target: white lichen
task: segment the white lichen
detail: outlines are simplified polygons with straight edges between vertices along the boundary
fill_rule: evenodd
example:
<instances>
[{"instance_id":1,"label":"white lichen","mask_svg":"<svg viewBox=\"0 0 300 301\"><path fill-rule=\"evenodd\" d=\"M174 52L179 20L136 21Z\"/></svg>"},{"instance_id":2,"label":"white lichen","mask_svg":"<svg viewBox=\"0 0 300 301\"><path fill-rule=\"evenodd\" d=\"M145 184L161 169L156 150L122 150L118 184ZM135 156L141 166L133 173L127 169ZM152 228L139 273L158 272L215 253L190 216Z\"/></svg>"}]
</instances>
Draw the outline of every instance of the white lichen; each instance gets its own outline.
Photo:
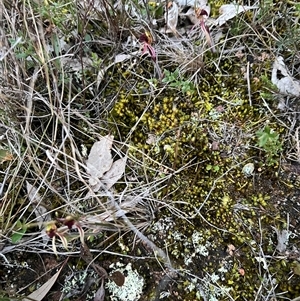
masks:
<instances>
[{"instance_id":1,"label":"white lichen","mask_svg":"<svg viewBox=\"0 0 300 301\"><path fill-rule=\"evenodd\" d=\"M118 264L109 266L116 270L114 271L119 271L125 275L126 275L124 284L121 286L117 286L115 282L109 279L106 285L106 289L109 291L110 299L112 301L136 301L140 299L143 289L144 281L143 277L140 276L137 271L132 269L131 263L129 263L125 266L119 262Z\"/></svg>"},{"instance_id":2,"label":"white lichen","mask_svg":"<svg viewBox=\"0 0 300 301\"><path fill-rule=\"evenodd\" d=\"M193 253L193 254L189 256L185 256L184 258L184 262L186 266L187 266L192 263L193 263L193 257L195 257L195 253Z\"/></svg>"},{"instance_id":3,"label":"white lichen","mask_svg":"<svg viewBox=\"0 0 300 301\"><path fill-rule=\"evenodd\" d=\"M211 279L212 283L216 283L220 278L219 275L218 275L214 273L212 274L211 275Z\"/></svg>"},{"instance_id":4,"label":"white lichen","mask_svg":"<svg viewBox=\"0 0 300 301\"><path fill-rule=\"evenodd\" d=\"M209 255L209 252L205 245L197 245L199 246L195 249L197 253L198 254L206 257L207 256Z\"/></svg>"},{"instance_id":5,"label":"white lichen","mask_svg":"<svg viewBox=\"0 0 300 301\"><path fill-rule=\"evenodd\" d=\"M209 253L208 248L210 245L210 243L207 239L206 241L201 233L197 231L193 231L195 232L192 235L192 240L194 248L196 253L203 256L208 256Z\"/></svg>"},{"instance_id":6,"label":"white lichen","mask_svg":"<svg viewBox=\"0 0 300 301\"><path fill-rule=\"evenodd\" d=\"M167 233L172 229L174 229L175 225L175 223L171 217L167 217L163 219L159 219L156 223L155 222L151 228L151 232L155 234L157 237L162 238L166 237Z\"/></svg>"},{"instance_id":7,"label":"white lichen","mask_svg":"<svg viewBox=\"0 0 300 301\"><path fill-rule=\"evenodd\" d=\"M85 271L80 271L72 273L71 275L66 277L62 291L64 298L67 299L76 296L80 295L84 290L87 283L88 282L92 284L95 283L97 288L99 281L99 276L92 270L83 270ZM85 300L90 301L94 300L94 297L96 290L90 289L88 295L87 293L86 298Z\"/></svg>"},{"instance_id":8,"label":"white lichen","mask_svg":"<svg viewBox=\"0 0 300 301\"><path fill-rule=\"evenodd\" d=\"M171 234L174 239L174 240L179 241L184 241L186 240L186 236L180 232L175 230L175 231L171 233L173 234Z\"/></svg>"}]
</instances>

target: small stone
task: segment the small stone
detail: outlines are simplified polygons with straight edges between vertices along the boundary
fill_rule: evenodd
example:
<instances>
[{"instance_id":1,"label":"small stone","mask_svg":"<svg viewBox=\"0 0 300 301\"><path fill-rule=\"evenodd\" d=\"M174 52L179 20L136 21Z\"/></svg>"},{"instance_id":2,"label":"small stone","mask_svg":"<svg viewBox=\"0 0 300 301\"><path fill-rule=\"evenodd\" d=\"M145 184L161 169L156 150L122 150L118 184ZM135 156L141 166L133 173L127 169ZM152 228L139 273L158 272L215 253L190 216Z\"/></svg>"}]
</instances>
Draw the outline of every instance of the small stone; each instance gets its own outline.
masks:
<instances>
[{"instance_id":1,"label":"small stone","mask_svg":"<svg viewBox=\"0 0 300 301\"><path fill-rule=\"evenodd\" d=\"M254 164L252 163L248 163L245 165L244 166L242 170L243 174L247 177L252 176L254 171Z\"/></svg>"}]
</instances>

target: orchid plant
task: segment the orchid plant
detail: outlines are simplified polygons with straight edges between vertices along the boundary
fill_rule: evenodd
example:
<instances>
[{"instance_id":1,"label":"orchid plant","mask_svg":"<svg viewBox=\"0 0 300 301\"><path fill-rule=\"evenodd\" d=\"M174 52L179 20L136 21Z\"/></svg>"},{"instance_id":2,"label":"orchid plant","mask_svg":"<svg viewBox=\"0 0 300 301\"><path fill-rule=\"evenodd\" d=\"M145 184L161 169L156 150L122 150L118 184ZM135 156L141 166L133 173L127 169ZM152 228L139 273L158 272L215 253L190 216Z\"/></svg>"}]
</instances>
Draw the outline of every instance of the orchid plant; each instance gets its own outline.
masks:
<instances>
[{"instance_id":1,"label":"orchid plant","mask_svg":"<svg viewBox=\"0 0 300 301\"><path fill-rule=\"evenodd\" d=\"M197 23L192 27L192 29L198 25L200 25L200 27L205 36L206 40L208 44L211 48L212 52L216 52L216 49L215 49L213 40L211 36L209 28L206 23L207 19L208 19L210 10L208 6L205 9L201 8L196 8L195 11L195 15L197 19Z\"/></svg>"},{"instance_id":2,"label":"orchid plant","mask_svg":"<svg viewBox=\"0 0 300 301\"><path fill-rule=\"evenodd\" d=\"M57 254L56 241L57 236L61 241L65 249L69 248L68 247L68 244L67 235L70 230L75 228L79 231L78 232L80 239L82 245L84 245L84 231L79 221L77 220L72 216L68 216L65 218L59 218L55 221L51 221L46 227L46 233L52 240L52 247L55 254ZM58 223L62 223L62 226L58 227Z\"/></svg>"},{"instance_id":3,"label":"orchid plant","mask_svg":"<svg viewBox=\"0 0 300 301\"><path fill-rule=\"evenodd\" d=\"M140 36L139 41L141 42L142 46L142 55L146 54L147 52L150 56L154 64L154 66L158 75L158 78L161 79L163 78L163 74L158 64L158 61L156 52L153 46L152 47L153 39L150 33L151 32L146 31Z\"/></svg>"},{"instance_id":4,"label":"orchid plant","mask_svg":"<svg viewBox=\"0 0 300 301\"><path fill-rule=\"evenodd\" d=\"M151 44L153 43L153 39L150 33L150 32L147 31L141 35L139 39L139 40L142 44L142 55L146 53L149 53L150 56L153 61L156 62L157 60L157 58L155 50L152 46Z\"/></svg>"}]
</instances>

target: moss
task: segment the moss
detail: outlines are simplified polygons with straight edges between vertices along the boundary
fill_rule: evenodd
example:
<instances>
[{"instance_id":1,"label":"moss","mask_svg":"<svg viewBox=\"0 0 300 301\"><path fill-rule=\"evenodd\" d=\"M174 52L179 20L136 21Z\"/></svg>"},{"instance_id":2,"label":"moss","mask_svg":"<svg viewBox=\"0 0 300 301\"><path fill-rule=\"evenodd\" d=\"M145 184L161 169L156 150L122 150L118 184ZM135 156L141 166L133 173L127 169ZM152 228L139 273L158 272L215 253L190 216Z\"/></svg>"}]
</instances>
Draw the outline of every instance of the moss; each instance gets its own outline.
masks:
<instances>
[{"instance_id":1,"label":"moss","mask_svg":"<svg viewBox=\"0 0 300 301\"><path fill-rule=\"evenodd\" d=\"M222 5L227 4L226 1L218 0L212 0L214 1L209 1L209 3L211 7L211 11L210 16L214 18L218 17L220 14L219 15L219 10Z\"/></svg>"},{"instance_id":2,"label":"moss","mask_svg":"<svg viewBox=\"0 0 300 301\"><path fill-rule=\"evenodd\" d=\"M254 299L254 293L261 286L262 270L264 256L273 254L275 249L274 232L270 225L281 226L283 219L269 196L270 188L277 179L275 174L276 168L265 164L266 156L255 146L257 142L252 133L259 129L262 122L268 119L276 131L284 135L285 129L260 105L264 103L260 97L262 84L252 86L253 106L249 105L246 80L239 75L243 62L234 59L221 61L217 69L208 65L198 89L189 94L185 94L175 88L158 84L154 88L142 73L138 76L130 71L126 72L126 83L139 83L121 89L108 118L117 125L110 130L122 140L129 142L131 156L141 159L147 170L148 180L155 179L159 174L162 179L174 171L173 176L163 183L157 196L169 205L161 208L157 214L157 219L163 219L163 223L170 223L165 219L168 215L173 223L171 228L163 227L159 230L152 226L157 245L168 246L168 253L175 262L177 267L185 267L189 272L184 275L186 282L175 287L183 300L201 299L199 286L205 294L221 294L217 289L221 286L234 298ZM276 281L282 283L278 291L292 290L287 277L289 268L278 269L278 262L268 262L270 268L277 270ZM242 169L250 157L254 165L254 173L249 178L243 174ZM234 245L237 251L230 255L226 251L228 243ZM202 234L197 247L193 237L195 231ZM191 287L194 282L194 289L183 294L183 288ZM264 251L262 259L258 258L259 248ZM240 266L245 270L245 277L239 273ZM258 186L255 177L260 177L260 183L266 183ZM202 280L206 277L211 286L207 286ZM155 89L163 89L163 93L157 93ZM264 244L259 245L261 234ZM158 230L162 237L156 236ZM218 278L216 285L211 284ZM200 209L201 217L196 213ZM112 90L113 86L106 88ZM267 61L262 64L268 65Z\"/></svg>"}]
</instances>

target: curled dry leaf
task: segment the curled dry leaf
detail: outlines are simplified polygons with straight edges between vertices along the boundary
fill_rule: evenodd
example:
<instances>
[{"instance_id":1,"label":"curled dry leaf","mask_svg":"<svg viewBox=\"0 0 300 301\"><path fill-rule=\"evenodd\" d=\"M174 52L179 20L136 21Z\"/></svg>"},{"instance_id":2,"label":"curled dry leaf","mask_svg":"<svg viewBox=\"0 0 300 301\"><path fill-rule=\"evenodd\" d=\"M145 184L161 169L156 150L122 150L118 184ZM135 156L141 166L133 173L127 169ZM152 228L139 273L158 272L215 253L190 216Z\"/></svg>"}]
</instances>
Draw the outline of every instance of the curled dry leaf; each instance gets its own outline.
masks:
<instances>
[{"instance_id":1,"label":"curled dry leaf","mask_svg":"<svg viewBox=\"0 0 300 301\"><path fill-rule=\"evenodd\" d=\"M280 56L275 59L273 66L271 80L274 85L276 85L280 92L286 94L290 94L294 96L300 96L300 82L295 80L295 79L290 76L286 66L284 62L283 57ZM277 75L278 71L280 71L283 77L279 79Z\"/></svg>"},{"instance_id":2,"label":"curled dry leaf","mask_svg":"<svg viewBox=\"0 0 300 301\"><path fill-rule=\"evenodd\" d=\"M164 16L167 26L167 32L171 32L177 35L176 26L177 28L179 10L178 5L173 1L169 1L167 5L167 11L166 11Z\"/></svg>"},{"instance_id":3,"label":"curled dry leaf","mask_svg":"<svg viewBox=\"0 0 300 301\"><path fill-rule=\"evenodd\" d=\"M250 6L234 4L233 3L231 4L226 4L221 6L219 10L219 11L221 15L217 18L216 23L220 26L224 24L229 20L233 18L239 14L243 12L245 12L249 10L256 9L259 7L257 6Z\"/></svg>"}]
</instances>

